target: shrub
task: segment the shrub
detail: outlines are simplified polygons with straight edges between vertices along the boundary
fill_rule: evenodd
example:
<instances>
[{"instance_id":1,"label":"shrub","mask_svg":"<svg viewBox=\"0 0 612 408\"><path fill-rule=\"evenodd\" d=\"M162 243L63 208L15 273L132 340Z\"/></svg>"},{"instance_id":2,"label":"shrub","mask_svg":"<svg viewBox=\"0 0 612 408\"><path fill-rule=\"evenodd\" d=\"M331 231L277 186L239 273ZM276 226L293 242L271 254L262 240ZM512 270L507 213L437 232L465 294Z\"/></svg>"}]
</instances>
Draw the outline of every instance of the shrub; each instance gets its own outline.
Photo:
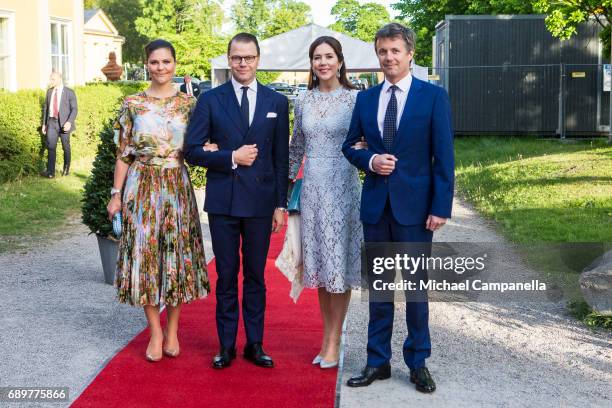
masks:
<instances>
[{"instance_id":1,"label":"shrub","mask_svg":"<svg viewBox=\"0 0 612 408\"><path fill-rule=\"evenodd\" d=\"M103 129L100 134L100 142L98 146L91 173L85 185L82 200L82 219L84 224L89 227L91 232L105 237L110 237L112 232L112 225L108 218L107 207L110 197L110 191L113 185L114 179L114 173L116 158L116 146L114 140L113 119L109 119L104 125Z\"/></svg>"},{"instance_id":2,"label":"shrub","mask_svg":"<svg viewBox=\"0 0 612 408\"><path fill-rule=\"evenodd\" d=\"M206 168L199 166L191 166L187 165L187 167L192 185L194 189L201 189L205 187L206 183Z\"/></svg>"},{"instance_id":3,"label":"shrub","mask_svg":"<svg viewBox=\"0 0 612 408\"><path fill-rule=\"evenodd\" d=\"M44 146L44 136L40 133L45 90L24 90L13 93L0 92L0 158L0 183L34 173L41 169L45 159L46 150ZM76 129L71 138L71 145L73 153L73 160L93 154L99 141L98 136L105 122L116 115L120 103L123 97L137 92L145 87L147 83L137 82L108 82L98 84L75 87L79 111L76 121Z\"/></svg>"}]
</instances>

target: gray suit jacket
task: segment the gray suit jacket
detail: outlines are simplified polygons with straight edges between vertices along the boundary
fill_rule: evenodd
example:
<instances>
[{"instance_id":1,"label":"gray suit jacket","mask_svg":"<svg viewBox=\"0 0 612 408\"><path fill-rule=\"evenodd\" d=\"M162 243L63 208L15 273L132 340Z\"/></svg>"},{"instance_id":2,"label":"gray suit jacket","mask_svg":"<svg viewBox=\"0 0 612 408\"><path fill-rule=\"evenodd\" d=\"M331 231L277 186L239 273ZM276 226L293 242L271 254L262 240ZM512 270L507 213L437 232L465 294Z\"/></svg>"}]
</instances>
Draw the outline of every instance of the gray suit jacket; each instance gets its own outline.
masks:
<instances>
[{"instance_id":1,"label":"gray suit jacket","mask_svg":"<svg viewBox=\"0 0 612 408\"><path fill-rule=\"evenodd\" d=\"M62 95L59 102L59 123L61 130L66 122L71 122L71 127L69 134L76 129L75 120L78 112L76 95L74 91L64 85ZM51 102L53 87L47 90L45 101L43 108L43 123L46 127L51 107Z\"/></svg>"}]
</instances>

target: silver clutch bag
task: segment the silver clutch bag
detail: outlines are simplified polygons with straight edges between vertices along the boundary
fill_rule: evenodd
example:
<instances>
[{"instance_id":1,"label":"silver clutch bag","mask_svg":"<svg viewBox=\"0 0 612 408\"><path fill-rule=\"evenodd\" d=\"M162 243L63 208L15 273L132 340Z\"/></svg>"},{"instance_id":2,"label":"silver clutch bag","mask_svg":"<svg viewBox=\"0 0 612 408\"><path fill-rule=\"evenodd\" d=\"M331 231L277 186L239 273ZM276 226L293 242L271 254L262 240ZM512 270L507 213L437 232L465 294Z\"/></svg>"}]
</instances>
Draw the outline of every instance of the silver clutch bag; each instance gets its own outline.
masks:
<instances>
[{"instance_id":1,"label":"silver clutch bag","mask_svg":"<svg viewBox=\"0 0 612 408\"><path fill-rule=\"evenodd\" d=\"M113 217L112 223L113 231L114 234L116 238L120 238L121 237L122 229L122 221L121 212L117 212Z\"/></svg>"}]
</instances>

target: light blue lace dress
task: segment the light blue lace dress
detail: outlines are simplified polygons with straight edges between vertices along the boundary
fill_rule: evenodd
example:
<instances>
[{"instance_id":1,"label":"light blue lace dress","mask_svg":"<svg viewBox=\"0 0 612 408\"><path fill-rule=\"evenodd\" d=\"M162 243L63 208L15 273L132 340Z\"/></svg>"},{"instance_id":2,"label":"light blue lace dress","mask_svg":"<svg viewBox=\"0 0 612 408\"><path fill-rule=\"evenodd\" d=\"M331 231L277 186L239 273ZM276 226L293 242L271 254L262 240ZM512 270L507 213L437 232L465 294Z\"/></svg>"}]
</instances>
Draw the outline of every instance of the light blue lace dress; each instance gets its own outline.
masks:
<instances>
[{"instance_id":1,"label":"light blue lace dress","mask_svg":"<svg viewBox=\"0 0 612 408\"><path fill-rule=\"evenodd\" d=\"M361 190L357 169L346 160L341 149L349 128L352 113L358 91L341 88L329 92L321 92L317 89L306 91L299 95L295 103L295 113L294 130L290 145L290 178L295 178L304 156L306 157L301 195L301 229L304 271L304 286L310 288L324 287L330 293L341 293L360 286L360 252L363 236L359 213Z\"/></svg>"}]
</instances>

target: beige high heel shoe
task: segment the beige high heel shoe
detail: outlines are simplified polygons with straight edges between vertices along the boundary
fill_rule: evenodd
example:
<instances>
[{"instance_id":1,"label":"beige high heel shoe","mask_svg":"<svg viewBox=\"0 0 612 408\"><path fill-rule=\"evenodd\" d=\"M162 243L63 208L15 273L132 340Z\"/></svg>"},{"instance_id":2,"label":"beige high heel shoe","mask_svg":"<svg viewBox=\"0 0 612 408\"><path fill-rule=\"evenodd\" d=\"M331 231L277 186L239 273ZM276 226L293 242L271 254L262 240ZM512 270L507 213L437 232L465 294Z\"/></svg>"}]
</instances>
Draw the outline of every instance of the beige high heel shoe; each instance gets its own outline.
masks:
<instances>
[{"instance_id":1,"label":"beige high heel shoe","mask_svg":"<svg viewBox=\"0 0 612 408\"><path fill-rule=\"evenodd\" d=\"M145 353L145 357L147 361L152 362L159 362L162 358L163 354L156 358L157 357L155 357L147 351Z\"/></svg>"},{"instance_id":2,"label":"beige high heel shoe","mask_svg":"<svg viewBox=\"0 0 612 408\"><path fill-rule=\"evenodd\" d=\"M169 357L174 358L178 357L180 353L180 348L174 349L168 349L164 347L163 348L163 354ZM164 333L164 341L167 336L167 332L165 330Z\"/></svg>"},{"instance_id":3,"label":"beige high heel shoe","mask_svg":"<svg viewBox=\"0 0 612 408\"><path fill-rule=\"evenodd\" d=\"M152 362L157 362L161 361L162 357L161 355L159 358L155 358L150 354L146 353L145 356L147 361Z\"/></svg>"}]
</instances>

